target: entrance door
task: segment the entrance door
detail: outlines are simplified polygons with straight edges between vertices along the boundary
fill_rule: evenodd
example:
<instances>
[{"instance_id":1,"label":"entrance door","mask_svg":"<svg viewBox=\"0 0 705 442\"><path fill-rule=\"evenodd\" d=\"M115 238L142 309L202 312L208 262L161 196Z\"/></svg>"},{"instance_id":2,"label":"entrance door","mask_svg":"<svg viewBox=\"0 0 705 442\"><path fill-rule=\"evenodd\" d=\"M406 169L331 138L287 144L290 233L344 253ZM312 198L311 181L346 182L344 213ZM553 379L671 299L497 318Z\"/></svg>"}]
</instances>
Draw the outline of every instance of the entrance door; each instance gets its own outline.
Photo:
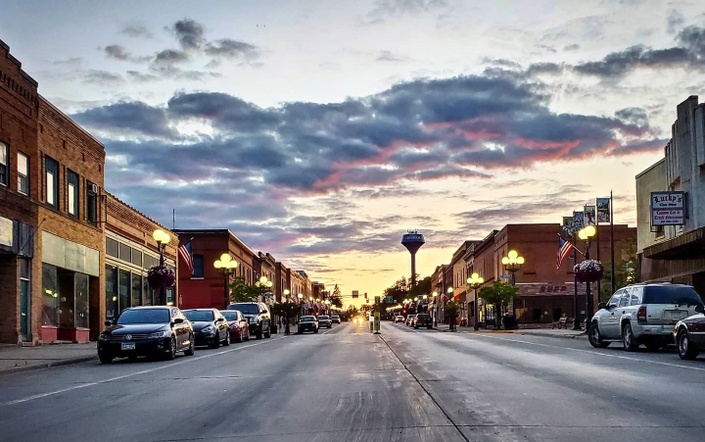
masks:
<instances>
[{"instance_id":1,"label":"entrance door","mask_svg":"<svg viewBox=\"0 0 705 442\"><path fill-rule=\"evenodd\" d=\"M20 268L20 312L19 316L20 328L20 339L23 341L28 341L31 339L30 334L30 309L29 305L30 291L30 260L23 258L19 258Z\"/></svg>"}]
</instances>

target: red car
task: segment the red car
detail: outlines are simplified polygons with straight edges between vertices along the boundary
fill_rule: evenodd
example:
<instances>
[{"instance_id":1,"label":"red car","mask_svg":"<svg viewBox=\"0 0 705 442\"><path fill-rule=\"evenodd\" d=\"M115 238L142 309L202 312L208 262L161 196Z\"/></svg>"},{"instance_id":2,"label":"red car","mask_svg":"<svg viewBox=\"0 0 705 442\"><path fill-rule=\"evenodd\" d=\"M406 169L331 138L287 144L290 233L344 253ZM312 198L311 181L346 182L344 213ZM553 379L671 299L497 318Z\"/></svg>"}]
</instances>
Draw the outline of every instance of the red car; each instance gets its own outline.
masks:
<instances>
[{"instance_id":1,"label":"red car","mask_svg":"<svg viewBox=\"0 0 705 442\"><path fill-rule=\"evenodd\" d=\"M247 319L243 316L241 312L237 310L220 310L221 313L228 322L231 340L238 342L248 341L250 338L249 327Z\"/></svg>"}]
</instances>

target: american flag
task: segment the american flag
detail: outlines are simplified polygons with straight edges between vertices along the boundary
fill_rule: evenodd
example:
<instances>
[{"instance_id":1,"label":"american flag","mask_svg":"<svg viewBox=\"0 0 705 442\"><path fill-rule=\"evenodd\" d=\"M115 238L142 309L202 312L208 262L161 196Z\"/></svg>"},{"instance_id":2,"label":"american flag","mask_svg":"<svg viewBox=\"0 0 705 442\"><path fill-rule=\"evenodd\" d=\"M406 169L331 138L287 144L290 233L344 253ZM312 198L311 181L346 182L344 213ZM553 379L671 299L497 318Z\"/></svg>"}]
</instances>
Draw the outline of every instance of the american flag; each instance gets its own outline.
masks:
<instances>
[{"instance_id":1,"label":"american flag","mask_svg":"<svg viewBox=\"0 0 705 442\"><path fill-rule=\"evenodd\" d=\"M194 266L193 257L191 253L191 248L190 241L178 247L179 254L186 264L189 270L191 276L193 276L194 270Z\"/></svg>"},{"instance_id":2,"label":"american flag","mask_svg":"<svg viewBox=\"0 0 705 442\"><path fill-rule=\"evenodd\" d=\"M559 236L558 250L557 257L557 262L556 269L559 269L565 256L567 256L574 247L573 244L568 241L566 241L561 237Z\"/></svg>"}]
</instances>

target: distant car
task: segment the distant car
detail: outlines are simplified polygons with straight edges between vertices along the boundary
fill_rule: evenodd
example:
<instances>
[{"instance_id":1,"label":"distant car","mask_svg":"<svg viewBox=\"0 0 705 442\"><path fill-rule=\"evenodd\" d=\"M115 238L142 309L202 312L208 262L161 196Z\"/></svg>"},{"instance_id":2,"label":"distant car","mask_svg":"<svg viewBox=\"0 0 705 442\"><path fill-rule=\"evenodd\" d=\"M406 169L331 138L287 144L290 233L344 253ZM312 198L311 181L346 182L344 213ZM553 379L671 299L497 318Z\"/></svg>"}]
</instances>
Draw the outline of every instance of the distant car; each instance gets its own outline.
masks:
<instances>
[{"instance_id":1,"label":"distant car","mask_svg":"<svg viewBox=\"0 0 705 442\"><path fill-rule=\"evenodd\" d=\"M433 321L431 315L427 313L420 313L415 316L413 321L413 325L416 330L420 327L425 327L430 330L433 326Z\"/></svg>"},{"instance_id":2,"label":"distant car","mask_svg":"<svg viewBox=\"0 0 705 442\"><path fill-rule=\"evenodd\" d=\"M353 322L355 326L360 327L362 327L364 324L364 318L360 316L357 316L353 318Z\"/></svg>"},{"instance_id":3,"label":"distant car","mask_svg":"<svg viewBox=\"0 0 705 442\"><path fill-rule=\"evenodd\" d=\"M394 317L394 321L395 323L399 322L404 323L405 321L405 319L403 315L397 315Z\"/></svg>"},{"instance_id":4,"label":"distant car","mask_svg":"<svg viewBox=\"0 0 705 442\"><path fill-rule=\"evenodd\" d=\"M325 327L330 329L332 326L332 320L330 316L326 315L319 315L317 319L318 319L319 327Z\"/></svg>"},{"instance_id":5,"label":"distant car","mask_svg":"<svg viewBox=\"0 0 705 442\"><path fill-rule=\"evenodd\" d=\"M626 286L617 290L607 303L600 303L599 309L592 317L588 330L588 341L595 348L605 348L612 342L621 342L626 351L635 351L642 344L650 350L655 350L673 342L676 323L703 310L703 302L692 286L683 284L657 283L646 283Z\"/></svg>"},{"instance_id":6,"label":"distant car","mask_svg":"<svg viewBox=\"0 0 705 442\"><path fill-rule=\"evenodd\" d=\"M338 324L342 323L341 322L340 316L337 314L333 314L331 317L332 322Z\"/></svg>"},{"instance_id":7,"label":"distant car","mask_svg":"<svg viewBox=\"0 0 705 442\"><path fill-rule=\"evenodd\" d=\"M266 338L270 338L271 334L270 321L270 314L267 305L261 302L242 302L228 305L227 310L238 310L247 318L249 326L250 333L255 335L257 339Z\"/></svg>"},{"instance_id":8,"label":"distant car","mask_svg":"<svg viewBox=\"0 0 705 442\"><path fill-rule=\"evenodd\" d=\"M310 331L314 333L318 333L319 327L319 323L315 316L311 315L305 315L300 317L297 326L297 333L300 334L304 333L306 331Z\"/></svg>"},{"instance_id":9,"label":"distant car","mask_svg":"<svg viewBox=\"0 0 705 442\"><path fill-rule=\"evenodd\" d=\"M705 349L705 313L701 312L683 319L676 324L674 331L674 337L678 350L678 354L681 359L689 360L696 359L701 349Z\"/></svg>"},{"instance_id":10,"label":"distant car","mask_svg":"<svg viewBox=\"0 0 705 442\"><path fill-rule=\"evenodd\" d=\"M195 339L193 329L191 324L177 307L157 306L126 308L114 322L106 321L107 328L99 335L97 345L98 356L101 364L109 364L117 357L128 357L132 359L142 356L163 356L169 359L174 359L177 352L182 351L188 356L193 355L195 348Z\"/></svg>"},{"instance_id":11,"label":"distant car","mask_svg":"<svg viewBox=\"0 0 705 442\"><path fill-rule=\"evenodd\" d=\"M236 310L221 310L221 313L228 322L229 329L231 340L238 342L246 341L250 339L249 326L247 319L243 316L241 312Z\"/></svg>"},{"instance_id":12,"label":"distant car","mask_svg":"<svg viewBox=\"0 0 705 442\"><path fill-rule=\"evenodd\" d=\"M415 316L414 314L409 314L411 315L407 315L405 322L405 325L410 326L414 325L413 324L413 320Z\"/></svg>"},{"instance_id":13,"label":"distant car","mask_svg":"<svg viewBox=\"0 0 705 442\"><path fill-rule=\"evenodd\" d=\"M191 309L183 311L184 316L191 322L195 335L197 346L208 346L211 348L218 348L222 343L225 347L230 345L230 335L228 322L218 310L213 308L205 308L203 309Z\"/></svg>"}]
</instances>

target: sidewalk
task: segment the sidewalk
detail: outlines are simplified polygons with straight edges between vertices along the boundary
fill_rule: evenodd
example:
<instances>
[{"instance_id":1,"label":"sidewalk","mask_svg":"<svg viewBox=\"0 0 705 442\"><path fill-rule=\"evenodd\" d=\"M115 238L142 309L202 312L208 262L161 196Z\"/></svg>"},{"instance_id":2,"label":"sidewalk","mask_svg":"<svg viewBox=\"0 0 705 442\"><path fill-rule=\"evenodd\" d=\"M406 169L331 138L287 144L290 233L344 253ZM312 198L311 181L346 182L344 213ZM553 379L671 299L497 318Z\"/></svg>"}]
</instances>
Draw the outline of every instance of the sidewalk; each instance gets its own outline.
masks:
<instances>
[{"instance_id":1,"label":"sidewalk","mask_svg":"<svg viewBox=\"0 0 705 442\"><path fill-rule=\"evenodd\" d=\"M456 331L463 333L507 333L539 336L554 337L558 337L574 339L587 339L587 336L583 330L577 331L570 329L550 329L546 328L528 329L501 330L479 328L476 332L472 327L460 326L456 326ZM433 328L442 332L450 332L448 324L438 324Z\"/></svg>"},{"instance_id":2,"label":"sidewalk","mask_svg":"<svg viewBox=\"0 0 705 442\"><path fill-rule=\"evenodd\" d=\"M83 344L54 344L29 347L20 347L16 345L0 345L0 375L13 372L33 369L37 369L70 364L97 359L96 343L94 342Z\"/></svg>"}]
</instances>

